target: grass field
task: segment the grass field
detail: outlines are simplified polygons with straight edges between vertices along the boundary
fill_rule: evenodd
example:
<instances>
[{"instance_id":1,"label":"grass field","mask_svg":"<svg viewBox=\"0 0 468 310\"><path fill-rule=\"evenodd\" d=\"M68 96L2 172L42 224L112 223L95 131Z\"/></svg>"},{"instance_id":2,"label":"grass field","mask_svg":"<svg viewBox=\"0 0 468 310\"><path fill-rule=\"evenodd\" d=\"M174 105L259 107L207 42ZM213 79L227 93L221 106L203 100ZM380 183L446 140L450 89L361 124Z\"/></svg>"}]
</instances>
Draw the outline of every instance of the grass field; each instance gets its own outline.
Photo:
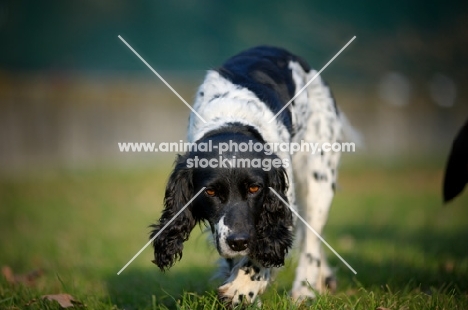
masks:
<instances>
[{"instance_id":1,"label":"grass field","mask_svg":"<svg viewBox=\"0 0 468 310\"><path fill-rule=\"evenodd\" d=\"M43 274L30 284L11 283L4 276L0 276L0 309L61 309L57 303L40 299L42 295L68 293L89 309L216 309L221 307L214 296L217 280L211 280L218 256L197 227L186 245L183 260L163 275L151 262L153 249L147 248L119 277L117 273L148 240L148 227L159 215L165 182L169 172L169 165L160 165L166 168L120 172L103 170L83 171L51 171L19 179L3 179L0 183L0 265L9 267L18 275L41 269ZM344 163L340 175L339 187L324 237L358 272L355 276L333 255L329 254L330 263L336 267L339 285L337 294L320 296L313 304L312 309L468 309L468 192L448 206L442 206L440 192L443 162L429 163L408 161L403 163L382 164ZM264 309L309 309L306 305L295 307L287 297L293 275L296 256L292 255L284 269L263 297Z\"/></svg>"}]
</instances>

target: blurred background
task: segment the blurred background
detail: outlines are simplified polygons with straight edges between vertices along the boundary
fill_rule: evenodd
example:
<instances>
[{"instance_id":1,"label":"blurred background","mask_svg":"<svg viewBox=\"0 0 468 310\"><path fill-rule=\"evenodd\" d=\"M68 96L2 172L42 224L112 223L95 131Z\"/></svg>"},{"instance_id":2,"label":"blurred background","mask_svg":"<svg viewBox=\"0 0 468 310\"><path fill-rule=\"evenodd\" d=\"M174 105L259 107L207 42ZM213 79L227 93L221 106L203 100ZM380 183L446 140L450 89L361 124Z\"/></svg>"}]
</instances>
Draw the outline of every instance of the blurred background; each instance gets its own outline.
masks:
<instances>
[{"instance_id":1,"label":"blurred background","mask_svg":"<svg viewBox=\"0 0 468 310\"><path fill-rule=\"evenodd\" d=\"M184 291L201 293L216 287L205 281L213 274L218 256L197 230L186 244L184 259L166 274L161 273L151 264L152 250L147 248L119 277L115 274L147 241L149 226L160 215L165 185L175 153L120 153L117 142L170 142L185 139L189 110L118 38L119 34L190 103L207 70L221 65L226 59L243 50L259 44L277 45L303 57L318 71L354 36L358 37L321 75L330 85L339 106L363 137L364 144L355 154L344 154L337 192L324 237L359 273L355 277L333 254L328 255L339 276L339 291L350 296L360 296L359 286L380 293L403 292L412 300L414 289L426 293L436 289L444 294L454 287L468 297L468 207L468 196L466 192L449 206L442 207L441 187L445 163L454 136L468 117L468 1L462 1L286 1L141 1L119 0L43 1L1 0L0 9L0 265L8 265L16 272L23 273L40 268L46 273L32 291L10 290L0 276L0 307L21 308L38 294L62 292L70 293L93 309L146 308L151 302L174 305L176 296ZM276 287L281 291L289 291L295 263L293 255ZM378 305L366 305L364 309L375 309Z\"/></svg>"},{"instance_id":2,"label":"blurred background","mask_svg":"<svg viewBox=\"0 0 468 310\"><path fill-rule=\"evenodd\" d=\"M333 2L294 1L286 5L283 1L256 2L236 1L227 5L219 1L104 1L1 1L0 6L0 37L3 46L0 50L0 172L15 173L43 167L79 167L91 165L113 165L154 164L163 154L123 154L118 151L117 142L170 142L185 138L186 121L189 111L166 87L116 36L121 35L190 103L207 69L216 67L229 57L242 50L260 44L268 44L284 47L305 58L314 68L320 69L353 35L358 37L321 75L331 86L338 103L356 128L362 132L366 147L360 154L380 158L427 154L445 156L455 133L468 116L467 90L468 20L468 4L462 1L395 1L383 3L372 1L359 1L348 4Z\"/></svg>"}]
</instances>

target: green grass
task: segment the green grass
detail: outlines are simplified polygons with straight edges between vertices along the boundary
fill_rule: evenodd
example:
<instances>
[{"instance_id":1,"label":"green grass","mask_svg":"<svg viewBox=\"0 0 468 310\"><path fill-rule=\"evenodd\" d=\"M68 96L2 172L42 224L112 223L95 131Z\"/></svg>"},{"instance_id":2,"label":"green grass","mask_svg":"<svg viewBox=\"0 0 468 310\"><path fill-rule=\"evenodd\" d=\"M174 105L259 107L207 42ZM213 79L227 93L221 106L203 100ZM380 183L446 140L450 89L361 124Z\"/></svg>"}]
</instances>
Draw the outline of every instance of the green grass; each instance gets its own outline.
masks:
<instances>
[{"instance_id":1,"label":"green grass","mask_svg":"<svg viewBox=\"0 0 468 310\"><path fill-rule=\"evenodd\" d=\"M68 293L91 309L217 309L221 307L215 297L216 280L211 280L218 256L201 232L203 227L196 229L187 243L183 259L170 271L162 273L151 263L152 251L149 247L120 275L116 274L123 266L148 240L148 225L158 218L163 192L170 165L163 169L139 170L122 172L108 171L55 171L18 179L3 179L0 183L0 265L9 266L18 274L25 274L36 269L43 269L43 275L32 285L10 284L0 275L0 309L59 309L58 304L41 300L43 294ZM311 306L317 309L374 309L381 307L392 309L468 309L468 192L448 206L442 206L440 195L442 171L437 165L413 162L390 165L344 164L340 174L340 186L335 199L324 237L359 273L355 276L330 252L329 259L336 270L340 286L336 294L320 296ZM287 297L296 261L293 254L284 269L263 297L264 309L308 309L308 305L294 306Z\"/></svg>"}]
</instances>

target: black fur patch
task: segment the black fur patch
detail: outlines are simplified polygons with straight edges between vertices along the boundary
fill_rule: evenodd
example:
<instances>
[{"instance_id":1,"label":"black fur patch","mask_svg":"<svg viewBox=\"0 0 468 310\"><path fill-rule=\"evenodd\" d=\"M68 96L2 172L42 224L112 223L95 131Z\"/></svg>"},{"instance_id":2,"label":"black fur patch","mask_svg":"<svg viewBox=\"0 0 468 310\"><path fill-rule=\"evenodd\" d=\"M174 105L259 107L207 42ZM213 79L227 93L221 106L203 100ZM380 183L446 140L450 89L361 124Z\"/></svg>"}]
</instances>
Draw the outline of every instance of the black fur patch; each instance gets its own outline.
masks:
<instances>
[{"instance_id":1,"label":"black fur patch","mask_svg":"<svg viewBox=\"0 0 468 310\"><path fill-rule=\"evenodd\" d=\"M260 46L245 51L229 59L222 67L218 68L218 72L225 78L235 84L246 88L251 91L270 108L274 114L278 113L284 106L295 95L295 84L293 80L291 70L287 67L290 61L298 62L305 71L310 71L310 66L301 58L283 49L269 46ZM290 109L284 109L278 117L293 136L292 114Z\"/></svg>"}]
</instances>

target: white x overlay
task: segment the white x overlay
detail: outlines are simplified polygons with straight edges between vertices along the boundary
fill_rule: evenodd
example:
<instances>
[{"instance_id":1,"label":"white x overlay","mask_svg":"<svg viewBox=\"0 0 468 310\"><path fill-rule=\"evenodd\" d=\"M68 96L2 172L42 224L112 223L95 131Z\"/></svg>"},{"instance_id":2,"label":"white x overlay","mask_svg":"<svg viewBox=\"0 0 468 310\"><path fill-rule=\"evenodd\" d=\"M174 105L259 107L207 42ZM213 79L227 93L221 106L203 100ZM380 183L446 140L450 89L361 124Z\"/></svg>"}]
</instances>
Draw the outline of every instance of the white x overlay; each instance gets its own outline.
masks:
<instances>
[{"instance_id":1,"label":"white x overlay","mask_svg":"<svg viewBox=\"0 0 468 310\"><path fill-rule=\"evenodd\" d=\"M268 187L273 193L277 195L280 200L301 220L324 244L345 264L354 274L358 274L357 273L335 250L318 234L316 230L311 227L298 213L298 212L291 207L272 187Z\"/></svg>"},{"instance_id":2,"label":"white x overlay","mask_svg":"<svg viewBox=\"0 0 468 310\"><path fill-rule=\"evenodd\" d=\"M187 203L184 207L175 214L173 218L172 218L160 229L158 233L149 240L133 257L117 274L118 275L123 272L130 263L140 255L142 251L148 247L167 227L185 210L206 187L202 187L198 193L188 202Z\"/></svg>"},{"instance_id":3,"label":"white x overlay","mask_svg":"<svg viewBox=\"0 0 468 310\"><path fill-rule=\"evenodd\" d=\"M158 232L139 250L117 274L120 275L143 251L188 207L205 188L204 186L189 202L180 209ZM177 92L169 83L140 56L138 52L137 52L118 34L118 38L142 61L165 85L199 118L205 123L206 122ZM272 188L270 188L289 209L313 232L354 274L358 274L314 229ZM289 100L283 107L268 123L271 123L283 110L287 108L298 95L307 88L324 69L328 67L328 65L336 59L336 58L356 37L355 35L323 68L296 93L294 97Z\"/></svg>"},{"instance_id":4,"label":"white x overlay","mask_svg":"<svg viewBox=\"0 0 468 310\"><path fill-rule=\"evenodd\" d=\"M317 72L315 76L306 83L289 101L284 105L282 109L269 120L268 123L270 123L285 109L291 104L293 100L297 98L300 94L303 91L319 76L321 72L327 68L329 64L335 60L342 52L345 49L349 46L356 37L357 36L352 36L354 37L350 40L348 42L340 51L336 53L334 57L329 61L324 66L321 70Z\"/></svg>"},{"instance_id":5,"label":"white x overlay","mask_svg":"<svg viewBox=\"0 0 468 310\"><path fill-rule=\"evenodd\" d=\"M189 105L183 97L179 95L175 89L155 70L139 55L139 53L134 50L131 45L126 42L119 34L118 37L136 56L154 73L171 91L198 117L205 123L207 122Z\"/></svg>"}]
</instances>

